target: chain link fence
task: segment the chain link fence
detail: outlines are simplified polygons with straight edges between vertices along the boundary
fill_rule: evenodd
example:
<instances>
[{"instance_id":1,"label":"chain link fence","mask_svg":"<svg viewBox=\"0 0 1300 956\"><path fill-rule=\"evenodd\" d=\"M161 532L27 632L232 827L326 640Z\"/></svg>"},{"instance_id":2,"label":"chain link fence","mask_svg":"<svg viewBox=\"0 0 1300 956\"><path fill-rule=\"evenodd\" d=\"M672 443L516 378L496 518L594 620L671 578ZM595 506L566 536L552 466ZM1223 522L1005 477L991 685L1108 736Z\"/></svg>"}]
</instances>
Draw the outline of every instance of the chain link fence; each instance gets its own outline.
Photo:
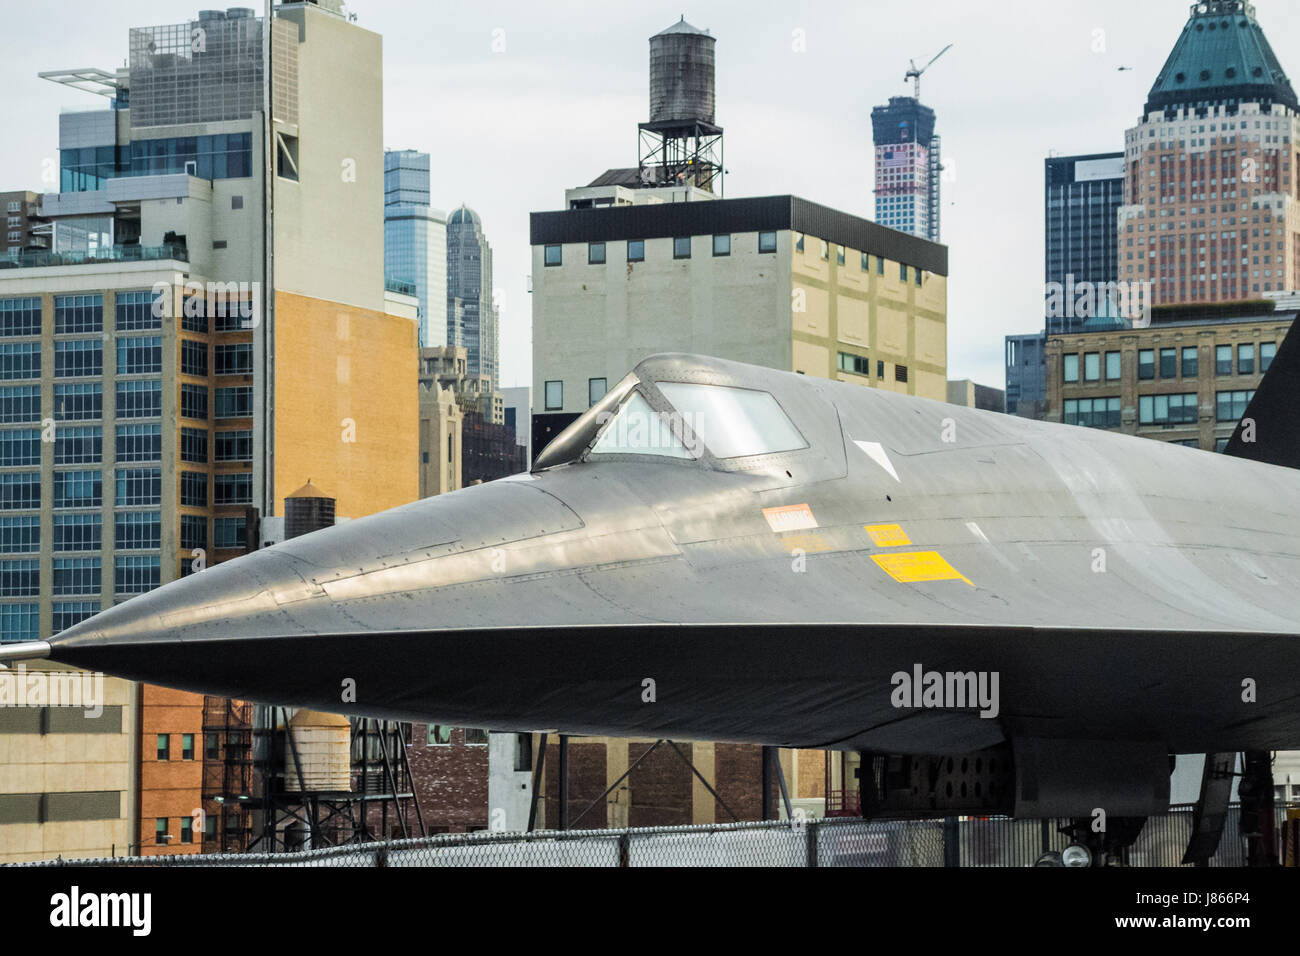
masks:
<instances>
[{"instance_id":1,"label":"chain link fence","mask_svg":"<svg viewBox=\"0 0 1300 956\"><path fill-rule=\"evenodd\" d=\"M1005 818L959 818L947 820L877 821L830 819L591 831L475 832L275 854L181 855L42 861L28 866L81 865L167 867L199 866L358 867L496 866L595 867L1030 867L1045 850L1063 850L1069 841L1059 830L1067 820L1016 820ZM1178 807L1166 815L1150 818L1130 853L1130 865L1148 867L1179 867L1192 829L1191 807ZM1211 867L1240 867L1245 863L1244 839L1238 836L1240 810L1233 806ZM1280 833L1286 810L1277 809L1277 826Z\"/></svg>"}]
</instances>

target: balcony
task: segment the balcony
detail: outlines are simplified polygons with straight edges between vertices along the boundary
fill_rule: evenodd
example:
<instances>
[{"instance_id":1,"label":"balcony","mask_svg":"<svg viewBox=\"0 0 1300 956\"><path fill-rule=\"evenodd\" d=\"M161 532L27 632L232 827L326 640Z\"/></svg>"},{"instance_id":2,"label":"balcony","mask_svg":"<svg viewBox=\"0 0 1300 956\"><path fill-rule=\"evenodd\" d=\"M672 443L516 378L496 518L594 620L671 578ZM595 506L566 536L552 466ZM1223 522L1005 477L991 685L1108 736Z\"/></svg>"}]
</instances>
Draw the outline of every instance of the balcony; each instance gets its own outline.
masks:
<instances>
[{"instance_id":1,"label":"balcony","mask_svg":"<svg viewBox=\"0 0 1300 956\"><path fill-rule=\"evenodd\" d=\"M187 247L176 243L157 246L121 245L83 252L65 252L25 251L0 255L0 269L33 268L103 263L171 260L189 262Z\"/></svg>"},{"instance_id":2,"label":"balcony","mask_svg":"<svg viewBox=\"0 0 1300 956\"><path fill-rule=\"evenodd\" d=\"M391 292L411 296L416 296L416 287L414 283L391 277L385 277L385 290Z\"/></svg>"}]
</instances>

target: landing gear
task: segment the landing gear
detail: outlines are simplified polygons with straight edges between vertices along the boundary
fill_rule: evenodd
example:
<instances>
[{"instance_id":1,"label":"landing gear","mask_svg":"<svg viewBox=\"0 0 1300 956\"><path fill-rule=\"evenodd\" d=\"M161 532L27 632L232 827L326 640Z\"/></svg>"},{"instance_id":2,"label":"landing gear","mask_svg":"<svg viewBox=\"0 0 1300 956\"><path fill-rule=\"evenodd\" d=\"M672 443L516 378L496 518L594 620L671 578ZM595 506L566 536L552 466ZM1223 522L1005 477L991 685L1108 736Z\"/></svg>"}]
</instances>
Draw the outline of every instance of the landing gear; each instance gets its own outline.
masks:
<instances>
[{"instance_id":1,"label":"landing gear","mask_svg":"<svg viewBox=\"0 0 1300 956\"><path fill-rule=\"evenodd\" d=\"M1100 832L1094 831L1093 818L1076 818L1058 831L1071 838L1071 844L1059 854L1046 854L1040 858L1037 865L1044 866L1090 867L1128 866L1129 861L1129 851L1136 842L1146 822L1146 817L1118 817L1108 819L1106 829ZM1049 856L1055 860L1048 861Z\"/></svg>"}]
</instances>

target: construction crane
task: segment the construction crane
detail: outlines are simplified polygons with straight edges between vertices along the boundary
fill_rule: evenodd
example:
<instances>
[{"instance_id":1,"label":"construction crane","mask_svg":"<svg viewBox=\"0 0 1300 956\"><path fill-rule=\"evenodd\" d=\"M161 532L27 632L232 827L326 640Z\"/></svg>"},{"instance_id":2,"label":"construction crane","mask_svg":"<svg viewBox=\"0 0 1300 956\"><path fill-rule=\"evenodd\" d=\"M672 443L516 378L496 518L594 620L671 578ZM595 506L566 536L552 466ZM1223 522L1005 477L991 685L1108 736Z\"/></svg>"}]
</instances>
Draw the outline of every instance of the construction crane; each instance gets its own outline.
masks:
<instances>
[{"instance_id":1,"label":"construction crane","mask_svg":"<svg viewBox=\"0 0 1300 956\"><path fill-rule=\"evenodd\" d=\"M905 81L910 80L914 83L914 97L919 103L920 97L920 78L933 64L949 50L953 47L953 44L949 44L929 61L924 67L918 68L914 59L910 61L911 65L911 69L905 74Z\"/></svg>"}]
</instances>

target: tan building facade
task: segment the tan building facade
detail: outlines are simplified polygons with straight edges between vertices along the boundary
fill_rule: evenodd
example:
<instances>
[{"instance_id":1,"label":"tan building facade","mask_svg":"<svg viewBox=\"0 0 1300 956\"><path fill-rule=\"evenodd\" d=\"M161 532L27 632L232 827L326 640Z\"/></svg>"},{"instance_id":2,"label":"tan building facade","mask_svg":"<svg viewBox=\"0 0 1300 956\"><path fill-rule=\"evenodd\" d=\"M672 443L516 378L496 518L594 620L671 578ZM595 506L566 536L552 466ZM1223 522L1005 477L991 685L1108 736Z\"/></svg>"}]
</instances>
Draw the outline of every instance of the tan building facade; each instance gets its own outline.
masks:
<instances>
[{"instance_id":1,"label":"tan building facade","mask_svg":"<svg viewBox=\"0 0 1300 956\"><path fill-rule=\"evenodd\" d=\"M1161 309L1151 327L1048 336L1046 352L1049 421L1105 429L1220 452L1229 440L1296 316L1295 312L1273 312L1261 306L1257 314L1196 321L1195 310ZM1171 320L1162 322L1161 312Z\"/></svg>"},{"instance_id":2,"label":"tan building facade","mask_svg":"<svg viewBox=\"0 0 1300 956\"><path fill-rule=\"evenodd\" d=\"M947 389L947 248L792 196L734 200L659 201L656 189L628 190L635 203L532 215L534 454L558 430L600 398L641 360L655 353L679 351L704 354L944 401Z\"/></svg>"}]
</instances>

